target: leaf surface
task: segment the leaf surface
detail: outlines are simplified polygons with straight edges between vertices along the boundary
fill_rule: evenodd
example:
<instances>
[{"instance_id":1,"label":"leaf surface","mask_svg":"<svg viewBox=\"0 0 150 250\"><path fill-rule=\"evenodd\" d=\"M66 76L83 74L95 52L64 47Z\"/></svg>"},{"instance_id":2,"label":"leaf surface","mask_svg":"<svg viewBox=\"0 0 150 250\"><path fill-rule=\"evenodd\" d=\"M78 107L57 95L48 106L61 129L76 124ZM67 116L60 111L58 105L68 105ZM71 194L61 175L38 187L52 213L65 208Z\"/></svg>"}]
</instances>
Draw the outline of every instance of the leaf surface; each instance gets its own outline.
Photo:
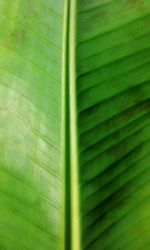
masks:
<instances>
[{"instance_id":1,"label":"leaf surface","mask_svg":"<svg viewBox=\"0 0 150 250\"><path fill-rule=\"evenodd\" d=\"M63 241L64 213L64 174L63 167L61 163L62 147L61 137L62 125L61 102L62 104L62 58L63 36L63 20L64 10L63 1L31 1L7 0L5 1L0 1L0 145L1 149L0 166L0 195L1 199L0 206L0 236L1 238L0 249L16 249L20 250L29 249L43 250L50 249L62 249Z\"/></svg>"},{"instance_id":2,"label":"leaf surface","mask_svg":"<svg viewBox=\"0 0 150 250\"><path fill-rule=\"evenodd\" d=\"M85 250L148 250L150 243L150 167L150 31L150 0L56 0L38 0L34 1L8 0L0 0L0 7L0 180L0 250Z\"/></svg>"},{"instance_id":3,"label":"leaf surface","mask_svg":"<svg viewBox=\"0 0 150 250\"><path fill-rule=\"evenodd\" d=\"M149 198L150 192L150 172L149 168L150 160L150 156L149 152L150 146L149 142L150 134L150 65L150 46L149 19L150 1L127 1L123 0L115 1L86 1L79 0L77 8L77 82L77 93L79 148L79 172L80 194L80 209L82 240L82 249L95 250L105 249L109 250L124 249L145 249L149 248L150 230L148 223L150 220L150 202Z\"/></svg>"}]
</instances>

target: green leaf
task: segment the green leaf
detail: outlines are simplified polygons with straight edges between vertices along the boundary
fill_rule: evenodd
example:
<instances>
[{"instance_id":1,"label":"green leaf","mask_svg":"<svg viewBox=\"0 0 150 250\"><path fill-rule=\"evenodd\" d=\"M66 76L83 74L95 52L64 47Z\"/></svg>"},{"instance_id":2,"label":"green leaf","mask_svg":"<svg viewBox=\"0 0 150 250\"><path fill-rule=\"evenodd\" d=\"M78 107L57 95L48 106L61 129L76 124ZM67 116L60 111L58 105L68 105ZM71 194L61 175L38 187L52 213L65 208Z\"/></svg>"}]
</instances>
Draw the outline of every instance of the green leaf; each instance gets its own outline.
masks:
<instances>
[{"instance_id":1,"label":"green leaf","mask_svg":"<svg viewBox=\"0 0 150 250\"><path fill-rule=\"evenodd\" d=\"M64 211L64 172L61 162L62 148L61 144L62 132L61 112L62 94L62 69L63 23L63 1L44 1L40 0L32 1L7 0L0 2L0 109L1 113L0 118L0 145L1 149L0 166L0 189L1 193L0 232L1 242L0 249L16 249L20 250L29 249L43 250L52 249L62 249L63 243Z\"/></svg>"},{"instance_id":2,"label":"green leaf","mask_svg":"<svg viewBox=\"0 0 150 250\"><path fill-rule=\"evenodd\" d=\"M148 250L150 245L150 108L150 0L39 0L26 1L16 0L0 0L0 7L0 250L137 250Z\"/></svg>"}]
</instances>

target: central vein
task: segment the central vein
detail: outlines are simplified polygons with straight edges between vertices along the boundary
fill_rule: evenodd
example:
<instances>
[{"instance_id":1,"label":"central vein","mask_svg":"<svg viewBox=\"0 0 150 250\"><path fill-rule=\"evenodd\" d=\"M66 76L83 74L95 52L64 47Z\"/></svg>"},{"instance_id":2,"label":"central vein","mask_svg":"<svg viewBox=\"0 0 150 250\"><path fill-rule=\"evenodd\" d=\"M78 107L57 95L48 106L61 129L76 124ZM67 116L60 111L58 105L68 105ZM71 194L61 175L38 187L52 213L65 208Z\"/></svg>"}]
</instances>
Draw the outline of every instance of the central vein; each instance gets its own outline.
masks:
<instances>
[{"instance_id":1,"label":"central vein","mask_svg":"<svg viewBox=\"0 0 150 250\"><path fill-rule=\"evenodd\" d=\"M75 20L76 18L76 0L66 0L65 5L64 36L63 61L63 99L64 117L63 121L64 125L64 145L63 149L64 153L65 180L65 237L65 250L80 250L79 210L78 177L78 153L77 149L78 145L77 138L77 125L76 118L77 120L76 103L76 57L75 52L76 30Z\"/></svg>"}]
</instances>

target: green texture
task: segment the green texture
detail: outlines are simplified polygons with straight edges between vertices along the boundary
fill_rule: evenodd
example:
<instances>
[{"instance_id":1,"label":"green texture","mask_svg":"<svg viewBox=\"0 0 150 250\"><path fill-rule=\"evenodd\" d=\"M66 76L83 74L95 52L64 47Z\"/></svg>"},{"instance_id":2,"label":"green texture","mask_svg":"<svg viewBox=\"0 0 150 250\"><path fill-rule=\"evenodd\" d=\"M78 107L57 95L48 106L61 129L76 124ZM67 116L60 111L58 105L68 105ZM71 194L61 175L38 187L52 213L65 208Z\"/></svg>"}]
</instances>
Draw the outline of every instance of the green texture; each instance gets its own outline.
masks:
<instances>
[{"instance_id":1,"label":"green texture","mask_svg":"<svg viewBox=\"0 0 150 250\"><path fill-rule=\"evenodd\" d=\"M150 245L150 0L12 0L0 0L0 250L150 250Z\"/></svg>"}]
</instances>

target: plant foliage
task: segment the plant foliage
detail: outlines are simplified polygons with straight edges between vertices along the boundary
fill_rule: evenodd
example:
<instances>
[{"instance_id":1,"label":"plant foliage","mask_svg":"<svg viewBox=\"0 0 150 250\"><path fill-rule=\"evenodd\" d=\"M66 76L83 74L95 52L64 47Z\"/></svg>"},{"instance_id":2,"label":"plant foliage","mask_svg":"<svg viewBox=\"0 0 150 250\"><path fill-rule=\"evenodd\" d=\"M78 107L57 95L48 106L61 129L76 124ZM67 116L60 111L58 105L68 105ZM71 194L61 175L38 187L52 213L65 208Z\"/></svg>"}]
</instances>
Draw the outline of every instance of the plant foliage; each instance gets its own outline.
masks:
<instances>
[{"instance_id":1,"label":"plant foliage","mask_svg":"<svg viewBox=\"0 0 150 250\"><path fill-rule=\"evenodd\" d=\"M141 250L148 250L150 245L150 116L150 0L25 0L0 0L0 250Z\"/></svg>"}]
</instances>

